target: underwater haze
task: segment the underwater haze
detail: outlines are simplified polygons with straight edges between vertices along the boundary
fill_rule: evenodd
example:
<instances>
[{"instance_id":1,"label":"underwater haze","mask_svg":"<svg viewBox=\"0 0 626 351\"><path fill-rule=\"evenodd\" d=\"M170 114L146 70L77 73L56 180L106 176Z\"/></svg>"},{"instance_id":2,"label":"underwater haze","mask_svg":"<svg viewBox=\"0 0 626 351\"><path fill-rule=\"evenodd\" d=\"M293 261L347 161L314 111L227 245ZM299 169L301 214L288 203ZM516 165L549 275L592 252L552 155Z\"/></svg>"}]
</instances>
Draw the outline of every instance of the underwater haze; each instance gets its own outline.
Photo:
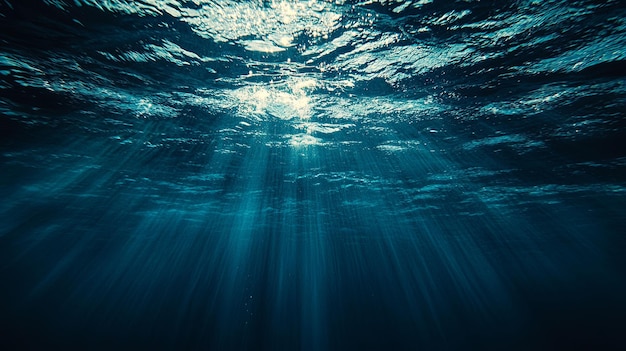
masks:
<instances>
[{"instance_id":1,"label":"underwater haze","mask_svg":"<svg viewBox=\"0 0 626 351\"><path fill-rule=\"evenodd\" d=\"M445 0L282 1L153 0L0 0L0 347L4 350L531 350L623 350L626 345L626 7L625 1Z\"/></svg>"}]
</instances>

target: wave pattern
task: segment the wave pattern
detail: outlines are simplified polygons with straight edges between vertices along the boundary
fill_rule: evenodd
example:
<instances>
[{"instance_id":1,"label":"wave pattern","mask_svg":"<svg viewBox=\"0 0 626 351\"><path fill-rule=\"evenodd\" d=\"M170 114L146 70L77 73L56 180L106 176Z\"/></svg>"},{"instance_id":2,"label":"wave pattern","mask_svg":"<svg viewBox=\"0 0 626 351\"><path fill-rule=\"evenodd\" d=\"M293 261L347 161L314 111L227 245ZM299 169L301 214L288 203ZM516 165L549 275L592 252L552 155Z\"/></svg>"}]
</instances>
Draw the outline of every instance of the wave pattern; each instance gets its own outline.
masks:
<instances>
[{"instance_id":1,"label":"wave pattern","mask_svg":"<svg viewBox=\"0 0 626 351\"><path fill-rule=\"evenodd\" d=\"M250 147L246 134L273 147L312 145L372 149L391 154L408 151L450 153L471 158L478 152L500 153L514 159L532 160L555 148L571 161L556 158L537 166L558 176L567 177L578 164L613 157L615 161L604 165L621 174L624 154L605 140L619 141L623 131L625 30L623 8L617 0L598 4L591 2L465 2L445 5L433 1L401 2L353 2L101 1L35 1L14 3L6 0L3 5L2 102L5 130L62 124L85 136L96 134L135 152L138 148L198 148L212 138L227 140L216 152L235 152L238 144ZM263 129L277 119L293 122L271 134ZM63 116L51 118L39 109L52 109ZM163 127L164 133L141 133L146 129ZM104 123L93 120L105 114ZM199 121L195 129L188 120Z\"/></svg>"}]
</instances>

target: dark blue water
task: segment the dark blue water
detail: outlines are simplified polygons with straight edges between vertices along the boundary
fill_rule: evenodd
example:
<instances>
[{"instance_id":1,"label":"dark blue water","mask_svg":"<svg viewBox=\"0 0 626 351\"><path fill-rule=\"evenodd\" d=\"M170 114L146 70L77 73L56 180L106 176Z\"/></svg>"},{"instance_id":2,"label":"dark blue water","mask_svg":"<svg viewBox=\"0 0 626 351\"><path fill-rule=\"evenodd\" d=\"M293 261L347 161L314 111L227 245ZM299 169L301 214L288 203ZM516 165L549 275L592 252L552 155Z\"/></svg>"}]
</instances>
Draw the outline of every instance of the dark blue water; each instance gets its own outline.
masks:
<instances>
[{"instance_id":1,"label":"dark blue water","mask_svg":"<svg viewBox=\"0 0 626 351\"><path fill-rule=\"evenodd\" d=\"M626 4L621 1L374 1L50 0L0 0L0 348L26 350L80 349L321 350L616 350L626 347Z\"/></svg>"}]
</instances>

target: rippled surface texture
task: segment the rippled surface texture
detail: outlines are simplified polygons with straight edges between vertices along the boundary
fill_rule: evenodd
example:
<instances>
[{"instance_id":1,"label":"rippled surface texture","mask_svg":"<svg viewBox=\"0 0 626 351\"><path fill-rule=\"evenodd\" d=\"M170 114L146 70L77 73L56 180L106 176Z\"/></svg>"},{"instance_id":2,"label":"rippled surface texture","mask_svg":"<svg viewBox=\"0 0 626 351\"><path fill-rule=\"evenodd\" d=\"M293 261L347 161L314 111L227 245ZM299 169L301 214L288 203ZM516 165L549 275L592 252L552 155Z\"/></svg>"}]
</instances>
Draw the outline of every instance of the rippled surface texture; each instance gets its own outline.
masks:
<instances>
[{"instance_id":1,"label":"rippled surface texture","mask_svg":"<svg viewBox=\"0 0 626 351\"><path fill-rule=\"evenodd\" d=\"M620 349L626 345L626 78L626 7L622 1L384 1L40 0L1 0L0 13L0 343L18 349L393 350L523 350Z\"/></svg>"}]
</instances>

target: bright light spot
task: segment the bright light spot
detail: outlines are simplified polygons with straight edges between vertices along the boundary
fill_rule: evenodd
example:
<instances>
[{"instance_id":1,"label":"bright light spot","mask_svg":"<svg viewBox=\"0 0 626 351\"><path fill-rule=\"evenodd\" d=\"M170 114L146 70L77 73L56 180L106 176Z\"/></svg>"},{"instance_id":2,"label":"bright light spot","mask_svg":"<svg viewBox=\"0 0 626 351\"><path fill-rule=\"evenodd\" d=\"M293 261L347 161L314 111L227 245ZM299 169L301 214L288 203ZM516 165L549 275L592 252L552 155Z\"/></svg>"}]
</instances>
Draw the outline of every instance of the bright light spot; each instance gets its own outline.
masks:
<instances>
[{"instance_id":1,"label":"bright light spot","mask_svg":"<svg viewBox=\"0 0 626 351\"><path fill-rule=\"evenodd\" d=\"M251 40L247 41L241 41L247 51L252 51L268 53L274 53L278 52L285 51L285 48L274 45L274 43L262 40Z\"/></svg>"},{"instance_id":2,"label":"bright light spot","mask_svg":"<svg viewBox=\"0 0 626 351\"><path fill-rule=\"evenodd\" d=\"M260 119L264 119L270 116L286 120L297 118L304 120L310 119L311 113L311 99L306 93L318 85L317 81L313 79L300 80L292 79L283 84L272 85L268 87L262 86L243 87L235 91L233 95L237 98L240 112L245 115L251 114Z\"/></svg>"},{"instance_id":3,"label":"bright light spot","mask_svg":"<svg viewBox=\"0 0 626 351\"><path fill-rule=\"evenodd\" d=\"M270 97L270 92L267 90L263 88L258 88L260 89L254 91L251 96L251 97L254 107L255 112L260 113L264 112L267 106L267 102L269 97Z\"/></svg>"},{"instance_id":4,"label":"bright light spot","mask_svg":"<svg viewBox=\"0 0 626 351\"><path fill-rule=\"evenodd\" d=\"M314 79L306 79L304 80L298 81L292 84L292 89L296 92L300 92L305 89L309 88L313 88L317 86L317 81Z\"/></svg>"},{"instance_id":5,"label":"bright light spot","mask_svg":"<svg viewBox=\"0 0 626 351\"><path fill-rule=\"evenodd\" d=\"M286 47L292 46L292 42L293 38L292 36L283 36L278 39L277 44L281 46Z\"/></svg>"},{"instance_id":6,"label":"bright light spot","mask_svg":"<svg viewBox=\"0 0 626 351\"><path fill-rule=\"evenodd\" d=\"M145 115L150 114L150 110L151 110L153 105L149 100L145 99L140 99L140 101L138 103L138 107L139 115L145 117Z\"/></svg>"},{"instance_id":7,"label":"bright light spot","mask_svg":"<svg viewBox=\"0 0 626 351\"><path fill-rule=\"evenodd\" d=\"M208 1L204 4L198 0L193 1L202 6L197 9L188 9L185 13L183 20L189 23L193 31L202 37L211 39L217 42L236 42L249 50L260 51L256 49L264 48L265 52L275 52L280 48L292 47L294 38L304 33L315 36L327 36L340 26L341 15L336 10L335 6L324 1L320 2L315 0L305 1L286 1L282 0L243 2L219 2L219 6L214 6Z\"/></svg>"},{"instance_id":8,"label":"bright light spot","mask_svg":"<svg viewBox=\"0 0 626 351\"><path fill-rule=\"evenodd\" d=\"M321 143L321 139L320 139L308 134L298 134L292 136L289 142L290 145L294 147L301 147L313 145L320 145Z\"/></svg>"}]
</instances>

